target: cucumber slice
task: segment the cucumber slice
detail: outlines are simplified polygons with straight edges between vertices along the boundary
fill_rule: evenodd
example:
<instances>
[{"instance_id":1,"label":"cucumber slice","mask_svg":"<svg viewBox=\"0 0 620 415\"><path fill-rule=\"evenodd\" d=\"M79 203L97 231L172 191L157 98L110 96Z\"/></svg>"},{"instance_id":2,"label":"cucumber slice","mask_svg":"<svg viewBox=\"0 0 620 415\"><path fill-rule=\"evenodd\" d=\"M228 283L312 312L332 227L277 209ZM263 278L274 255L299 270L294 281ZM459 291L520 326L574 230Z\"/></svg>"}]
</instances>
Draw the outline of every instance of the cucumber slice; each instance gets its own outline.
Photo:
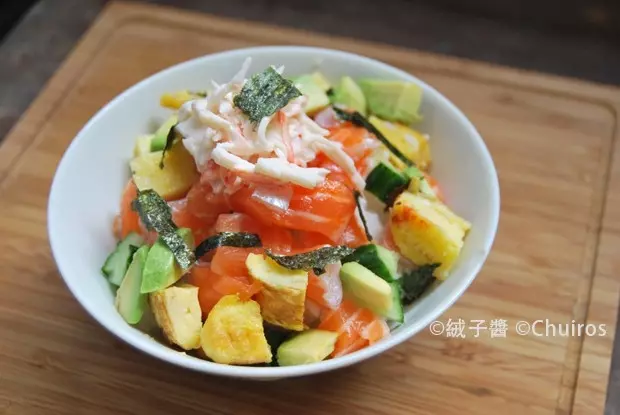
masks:
<instances>
[{"instance_id":1,"label":"cucumber slice","mask_svg":"<svg viewBox=\"0 0 620 415\"><path fill-rule=\"evenodd\" d=\"M399 281L395 281L390 284L392 291L392 301L391 306L385 313L384 317L390 320L400 323L404 323L404 311L402 299L401 288Z\"/></svg>"},{"instance_id":2,"label":"cucumber slice","mask_svg":"<svg viewBox=\"0 0 620 415\"><path fill-rule=\"evenodd\" d=\"M176 124L178 120L177 115L171 115L158 129L155 133L150 143L150 151L152 152L159 151L163 150L166 145L168 135L172 127Z\"/></svg>"},{"instance_id":3,"label":"cucumber slice","mask_svg":"<svg viewBox=\"0 0 620 415\"><path fill-rule=\"evenodd\" d=\"M115 249L107 258L101 269L102 273L108 278L109 282L119 287L131 262L133 253L145 243L142 237L136 233L131 233L117 245Z\"/></svg>"},{"instance_id":4,"label":"cucumber slice","mask_svg":"<svg viewBox=\"0 0 620 415\"><path fill-rule=\"evenodd\" d=\"M369 244L357 248L354 253L343 259L343 262L356 262L368 269L383 279L388 282L392 282L399 278L397 271L399 258L397 254L379 245L373 244Z\"/></svg>"},{"instance_id":5,"label":"cucumber slice","mask_svg":"<svg viewBox=\"0 0 620 415\"><path fill-rule=\"evenodd\" d=\"M431 199L436 199L437 197L421 170L414 166L411 166L403 171L403 175L409 180L408 191L415 194L420 194L427 197Z\"/></svg>"},{"instance_id":6,"label":"cucumber slice","mask_svg":"<svg viewBox=\"0 0 620 415\"><path fill-rule=\"evenodd\" d=\"M382 162L380 162L369 174L366 179L366 184L365 189L374 195L385 204L394 199L395 194L406 187L408 183L408 179L404 175L389 164Z\"/></svg>"}]
</instances>

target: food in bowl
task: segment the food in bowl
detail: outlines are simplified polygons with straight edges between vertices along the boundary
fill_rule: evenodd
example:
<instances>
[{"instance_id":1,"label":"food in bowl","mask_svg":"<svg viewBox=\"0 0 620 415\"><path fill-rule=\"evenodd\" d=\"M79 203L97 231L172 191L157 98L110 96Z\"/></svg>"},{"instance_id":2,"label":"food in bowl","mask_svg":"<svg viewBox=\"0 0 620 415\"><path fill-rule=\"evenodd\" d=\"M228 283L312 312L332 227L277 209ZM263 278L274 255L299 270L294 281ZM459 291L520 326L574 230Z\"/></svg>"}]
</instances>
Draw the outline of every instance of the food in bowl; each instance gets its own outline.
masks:
<instances>
[{"instance_id":1,"label":"food in bowl","mask_svg":"<svg viewBox=\"0 0 620 415\"><path fill-rule=\"evenodd\" d=\"M101 268L116 293L115 307L128 324L138 325L150 312L168 345L220 364L285 366L309 364L350 354L389 337L391 330L404 322L404 308L412 305L430 286L448 278L472 225L447 207L439 185L431 175L432 138L414 128L424 115L419 113L423 90L415 83L392 80L343 77L332 84L318 71L288 79L281 68L269 67L248 77L249 58L227 84L214 83L205 91L175 91L161 96L161 105L171 110L169 118L153 133L137 137L130 165L131 175L122 195L120 209L112 227L118 243Z\"/></svg>"}]
</instances>

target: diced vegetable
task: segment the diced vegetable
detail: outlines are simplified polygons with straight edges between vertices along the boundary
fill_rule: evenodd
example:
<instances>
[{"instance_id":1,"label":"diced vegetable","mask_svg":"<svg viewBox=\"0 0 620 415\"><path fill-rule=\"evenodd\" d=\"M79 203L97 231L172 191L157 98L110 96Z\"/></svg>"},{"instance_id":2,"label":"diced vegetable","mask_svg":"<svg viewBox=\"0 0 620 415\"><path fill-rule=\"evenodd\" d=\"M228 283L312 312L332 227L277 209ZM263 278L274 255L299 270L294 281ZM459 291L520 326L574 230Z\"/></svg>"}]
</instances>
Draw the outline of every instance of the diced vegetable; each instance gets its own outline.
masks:
<instances>
[{"instance_id":1,"label":"diced vegetable","mask_svg":"<svg viewBox=\"0 0 620 415\"><path fill-rule=\"evenodd\" d=\"M383 317L402 320L402 312L397 312L400 308L400 293L395 294L391 285L368 269L356 262L349 262L342 265L340 272L340 276L342 281L344 296L357 304L359 307L366 308Z\"/></svg>"},{"instance_id":2,"label":"diced vegetable","mask_svg":"<svg viewBox=\"0 0 620 415\"><path fill-rule=\"evenodd\" d=\"M356 111L365 116L367 112L366 110L367 106L366 99L363 92L354 80L348 76L341 77L340 83L333 89L331 96L331 102L335 104L341 105L350 110Z\"/></svg>"},{"instance_id":3,"label":"diced vegetable","mask_svg":"<svg viewBox=\"0 0 620 415\"><path fill-rule=\"evenodd\" d=\"M115 302L115 306L119 313L128 324L136 324L140 321L147 306L147 296L141 293L140 288L142 280L143 269L149 249L148 245L143 245L136 251L119 288L116 293Z\"/></svg>"},{"instance_id":4,"label":"diced vegetable","mask_svg":"<svg viewBox=\"0 0 620 415\"><path fill-rule=\"evenodd\" d=\"M119 287L129 266L132 261L134 252L145 243L142 237L136 233L132 232L125 237L120 243L118 243L115 249L107 258L102 268L102 272L107 276L109 282Z\"/></svg>"},{"instance_id":5,"label":"diced vegetable","mask_svg":"<svg viewBox=\"0 0 620 415\"><path fill-rule=\"evenodd\" d=\"M433 274L435 269L441 265L437 263L433 264L424 265L403 274L402 278L398 282L401 287L401 294L404 304L410 304L422 295L433 283L436 279Z\"/></svg>"},{"instance_id":6,"label":"diced vegetable","mask_svg":"<svg viewBox=\"0 0 620 415\"><path fill-rule=\"evenodd\" d=\"M151 142L151 150L152 152L165 150L164 149L166 145L167 139L177 122L178 118L176 114L173 114L157 129Z\"/></svg>"},{"instance_id":7,"label":"diced vegetable","mask_svg":"<svg viewBox=\"0 0 620 415\"><path fill-rule=\"evenodd\" d=\"M301 92L296 88L291 81L285 79L271 67L261 73L253 75L244 85L240 93L236 95L233 99L234 104L246 114L253 123L258 123L265 117L272 115L285 106L291 99L301 96Z\"/></svg>"},{"instance_id":8,"label":"diced vegetable","mask_svg":"<svg viewBox=\"0 0 620 415\"><path fill-rule=\"evenodd\" d=\"M329 105L330 101L323 88L315 82L313 75L303 75L293 80L295 86L302 94L306 96L308 100L305 109L306 113L310 114L320 110Z\"/></svg>"},{"instance_id":9,"label":"diced vegetable","mask_svg":"<svg viewBox=\"0 0 620 415\"><path fill-rule=\"evenodd\" d=\"M270 258L263 255L250 254L245 262L251 276L263 284L263 288L259 294L257 300L261 307L262 315L266 322L291 330L300 331L304 329L303 321L306 292L308 281L308 272L301 270L292 270L282 267Z\"/></svg>"},{"instance_id":10,"label":"diced vegetable","mask_svg":"<svg viewBox=\"0 0 620 415\"><path fill-rule=\"evenodd\" d=\"M185 350L190 350L200 348L200 334L202 326L201 311L198 299L198 287L187 285L175 286L151 293L149 296L150 305L157 323L162 330L166 338L170 343L175 344Z\"/></svg>"},{"instance_id":11,"label":"diced vegetable","mask_svg":"<svg viewBox=\"0 0 620 415\"><path fill-rule=\"evenodd\" d=\"M391 165L380 161L369 174L366 179L366 184L365 189L371 193L384 203L388 204L395 199L398 194L407 188L408 180L402 173L398 171Z\"/></svg>"},{"instance_id":12,"label":"diced vegetable","mask_svg":"<svg viewBox=\"0 0 620 415\"><path fill-rule=\"evenodd\" d=\"M399 281L394 281L390 283L392 295L392 299L391 306L387 311L384 316L386 319L400 323L404 323L404 310L402 297L403 297L401 286Z\"/></svg>"},{"instance_id":13,"label":"diced vegetable","mask_svg":"<svg viewBox=\"0 0 620 415\"><path fill-rule=\"evenodd\" d=\"M383 120L374 116L370 116L368 120L389 142L417 166L420 170L427 170L431 163L430 147L427 138L417 131L404 125ZM405 166L398 157L390 157L390 161L402 170Z\"/></svg>"},{"instance_id":14,"label":"diced vegetable","mask_svg":"<svg viewBox=\"0 0 620 415\"><path fill-rule=\"evenodd\" d=\"M356 262L368 269L386 281L391 282L399 278L397 273L399 258L398 254L387 249L382 246L375 244L369 244L357 248L352 254L344 258L342 262Z\"/></svg>"},{"instance_id":15,"label":"diced vegetable","mask_svg":"<svg viewBox=\"0 0 620 415\"><path fill-rule=\"evenodd\" d=\"M189 268L195 260L193 249L189 246L181 236L176 233L177 227L173 222L170 207L154 190L150 189L139 192L137 198L132 202L132 207L139 215L147 230L152 231L156 231L161 239L173 253L178 264L185 270Z\"/></svg>"},{"instance_id":16,"label":"diced vegetable","mask_svg":"<svg viewBox=\"0 0 620 415\"><path fill-rule=\"evenodd\" d=\"M438 200L431 200L425 197L407 192L403 192L396 200L392 209L389 224L394 240L401 254L417 265L424 265L434 263L442 263L433 274L440 279L445 279L458 257L463 245L463 240L470 227L469 223L456 215L446 206Z\"/></svg>"},{"instance_id":17,"label":"diced vegetable","mask_svg":"<svg viewBox=\"0 0 620 415\"><path fill-rule=\"evenodd\" d=\"M421 104L423 91L421 87L416 84L408 82L374 79L360 79L358 83L366 98L370 112L386 120L402 122L405 124L410 124L421 121L422 117L419 113L419 109Z\"/></svg>"},{"instance_id":18,"label":"diced vegetable","mask_svg":"<svg viewBox=\"0 0 620 415\"><path fill-rule=\"evenodd\" d=\"M151 152L151 143L155 135L142 135L136 138L136 142L134 148L134 154L133 152L134 157L138 157L142 155L147 154Z\"/></svg>"},{"instance_id":19,"label":"diced vegetable","mask_svg":"<svg viewBox=\"0 0 620 415\"><path fill-rule=\"evenodd\" d=\"M135 158L130 161L130 166L135 183L140 190L154 189L161 197L167 200L173 200L183 196L197 180L199 176L193 157L185 148L182 142L178 141L172 147L163 157L163 151L157 151L144 154ZM165 161L164 168L159 167L162 157Z\"/></svg>"},{"instance_id":20,"label":"diced vegetable","mask_svg":"<svg viewBox=\"0 0 620 415\"><path fill-rule=\"evenodd\" d=\"M310 75L312 78L314 83L320 87L323 91L328 91L331 87L331 85L328 79L321 73L317 71L315 71Z\"/></svg>"},{"instance_id":21,"label":"diced vegetable","mask_svg":"<svg viewBox=\"0 0 620 415\"><path fill-rule=\"evenodd\" d=\"M259 304L252 300L242 301L235 295L228 295L221 298L209 314L201 332L201 347L205 354L216 363L235 365L242 365L264 363L270 363L272 359L272 353L265 337Z\"/></svg>"},{"instance_id":22,"label":"diced vegetable","mask_svg":"<svg viewBox=\"0 0 620 415\"><path fill-rule=\"evenodd\" d=\"M435 192L428 181L426 175L415 166L411 166L404 171L403 170L403 175L410 179L408 186L408 191L415 194L419 194L423 196L427 197L431 199L437 199Z\"/></svg>"},{"instance_id":23,"label":"diced vegetable","mask_svg":"<svg viewBox=\"0 0 620 415\"><path fill-rule=\"evenodd\" d=\"M170 286L179 280L184 274L186 270L180 267L176 260L173 253L160 236L152 246L149 251L144 267L141 288L141 293L148 293L164 289ZM190 230L186 228L182 228L175 231L191 249L194 245L193 237Z\"/></svg>"},{"instance_id":24,"label":"diced vegetable","mask_svg":"<svg viewBox=\"0 0 620 415\"><path fill-rule=\"evenodd\" d=\"M277 350L277 359L280 366L285 366L300 365L314 363L321 361L328 357L333 351L338 337L338 333L324 330L312 329L300 333L282 343Z\"/></svg>"},{"instance_id":25,"label":"diced vegetable","mask_svg":"<svg viewBox=\"0 0 620 415\"><path fill-rule=\"evenodd\" d=\"M260 238L257 234L253 234L244 232L221 232L210 237L203 241L197 246L195 256L199 259L212 250L223 246L243 248L261 247L262 246Z\"/></svg>"},{"instance_id":26,"label":"diced vegetable","mask_svg":"<svg viewBox=\"0 0 620 415\"><path fill-rule=\"evenodd\" d=\"M362 115L358 112L349 113L334 106L334 110L339 117L345 121L349 121L356 125L366 128L370 132L374 134L378 140L382 142L394 156L398 158L404 165L408 166L412 164L412 161L396 147L371 123Z\"/></svg>"},{"instance_id":27,"label":"diced vegetable","mask_svg":"<svg viewBox=\"0 0 620 415\"><path fill-rule=\"evenodd\" d=\"M281 266L293 270L308 270L313 269L318 274L322 274L325 267L329 264L337 262L354 252L355 249L343 245L339 246L328 246L319 248L313 251L292 255L277 255L266 249L266 254Z\"/></svg>"}]
</instances>

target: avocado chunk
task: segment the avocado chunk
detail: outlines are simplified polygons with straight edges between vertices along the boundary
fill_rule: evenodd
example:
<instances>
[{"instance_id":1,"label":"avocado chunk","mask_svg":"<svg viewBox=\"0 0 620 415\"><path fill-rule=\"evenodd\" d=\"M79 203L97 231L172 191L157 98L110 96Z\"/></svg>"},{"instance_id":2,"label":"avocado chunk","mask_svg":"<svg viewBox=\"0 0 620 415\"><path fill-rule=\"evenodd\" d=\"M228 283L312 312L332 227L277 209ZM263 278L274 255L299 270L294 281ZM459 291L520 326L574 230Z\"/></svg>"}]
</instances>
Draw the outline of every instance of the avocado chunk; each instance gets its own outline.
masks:
<instances>
[{"instance_id":1,"label":"avocado chunk","mask_svg":"<svg viewBox=\"0 0 620 415\"><path fill-rule=\"evenodd\" d=\"M400 298L400 293L396 291L398 286L394 283L390 284L375 274L367 268L356 262L348 262L343 265L340 271L340 276L342 283L344 296L354 302L359 306L370 310L379 316L398 321L402 321L402 304Z\"/></svg>"},{"instance_id":2,"label":"avocado chunk","mask_svg":"<svg viewBox=\"0 0 620 415\"><path fill-rule=\"evenodd\" d=\"M345 76L341 78L339 85L334 90L330 101L335 104L339 104L351 110L356 111L365 116L367 112L367 101L361 88L350 76Z\"/></svg>"},{"instance_id":3,"label":"avocado chunk","mask_svg":"<svg viewBox=\"0 0 620 415\"><path fill-rule=\"evenodd\" d=\"M279 366L288 366L308 364L322 361L333 352L338 335L338 333L324 330L315 329L311 329L300 333L282 343L279 347L276 355Z\"/></svg>"},{"instance_id":4,"label":"avocado chunk","mask_svg":"<svg viewBox=\"0 0 620 415\"><path fill-rule=\"evenodd\" d=\"M381 278L388 282L392 282L398 278L397 267L398 269L399 256L394 252L387 249L382 246L374 244L369 244L358 247L354 253L344 259L343 262L357 262Z\"/></svg>"},{"instance_id":5,"label":"avocado chunk","mask_svg":"<svg viewBox=\"0 0 620 415\"><path fill-rule=\"evenodd\" d=\"M141 293L141 286L143 275L143 270L149 250L148 245L143 245L136 251L119 288L116 293L115 306L122 317L128 324L137 324L141 319L147 304L147 296Z\"/></svg>"},{"instance_id":6,"label":"avocado chunk","mask_svg":"<svg viewBox=\"0 0 620 415\"><path fill-rule=\"evenodd\" d=\"M401 122L407 125L421 121L422 117L419 113L423 91L421 87L413 83L397 81L393 81L373 79L364 79L359 81L359 85L365 96L368 104L369 111L373 114L385 120L399 122Z\"/></svg>"},{"instance_id":7,"label":"avocado chunk","mask_svg":"<svg viewBox=\"0 0 620 415\"><path fill-rule=\"evenodd\" d=\"M324 89L316 83L313 75L302 75L293 81L295 86L302 94L306 96L308 100L305 109L306 113L313 113L329 105L330 101Z\"/></svg>"},{"instance_id":8,"label":"avocado chunk","mask_svg":"<svg viewBox=\"0 0 620 415\"><path fill-rule=\"evenodd\" d=\"M175 259L173 253L159 237L149 251L145 262L140 291L144 294L162 290L173 284L183 276L184 272ZM190 229L186 228L177 229L177 232L193 250L194 246L193 236Z\"/></svg>"},{"instance_id":9,"label":"avocado chunk","mask_svg":"<svg viewBox=\"0 0 620 415\"><path fill-rule=\"evenodd\" d=\"M312 79L314 83L318 86L324 91L328 91L331 87L331 85L328 79L320 72L316 71L311 74Z\"/></svg>"},{"instance_id":10,"label":"avocado chunk","mask_svg":"<svg viewBox=\"0 0 620 415\"><path fill-rule=\"evenodd\" d=\"M161 125L155 133L153 138L151 141L151 152L163 150L166 144L168 134L171 128L176 124L178 120L177 115L172 115Z\"/></svg>"}]
</instances>

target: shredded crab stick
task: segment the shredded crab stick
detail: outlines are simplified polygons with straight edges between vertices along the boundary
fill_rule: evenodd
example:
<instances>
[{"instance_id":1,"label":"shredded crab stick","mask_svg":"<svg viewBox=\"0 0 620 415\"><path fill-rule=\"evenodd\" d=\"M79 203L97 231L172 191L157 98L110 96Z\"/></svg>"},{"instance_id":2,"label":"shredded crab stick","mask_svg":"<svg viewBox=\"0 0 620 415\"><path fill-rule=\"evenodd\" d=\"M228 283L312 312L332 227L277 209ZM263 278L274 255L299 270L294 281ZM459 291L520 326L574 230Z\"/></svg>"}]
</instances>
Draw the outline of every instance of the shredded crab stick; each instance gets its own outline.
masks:
<instances>
[{"instance_id":1,"label":"shredded crab stick","mask_svg":"<svg viewBox=\"0 0 620 415\"><path fill-rule=\"evenodd\" d=\"M230 194L243 183L242 176L258 174L269 177L273 180L287 182L313 189L323 182L328 172L325 168L307 167L307 163L315 159L318 153L322 152L345 171L359 190L363 190L365 183L352 160L337 142L328 139L329 131L321 127L305 114L304 109L307 98L303 95L293 99L276 114L262 118L257 126L236 106L233 98L242 91L245 76L251 61L247 59L238 74L228 83L216 86L215 90L205 98L185 102L179 110L177 130L184 138L184 146L194 157L199 171L213 178L218 176L217 171L223 169L239 174L240 180L234 180L234 186L213 186Z\"/></svg>"}]
</instances>

